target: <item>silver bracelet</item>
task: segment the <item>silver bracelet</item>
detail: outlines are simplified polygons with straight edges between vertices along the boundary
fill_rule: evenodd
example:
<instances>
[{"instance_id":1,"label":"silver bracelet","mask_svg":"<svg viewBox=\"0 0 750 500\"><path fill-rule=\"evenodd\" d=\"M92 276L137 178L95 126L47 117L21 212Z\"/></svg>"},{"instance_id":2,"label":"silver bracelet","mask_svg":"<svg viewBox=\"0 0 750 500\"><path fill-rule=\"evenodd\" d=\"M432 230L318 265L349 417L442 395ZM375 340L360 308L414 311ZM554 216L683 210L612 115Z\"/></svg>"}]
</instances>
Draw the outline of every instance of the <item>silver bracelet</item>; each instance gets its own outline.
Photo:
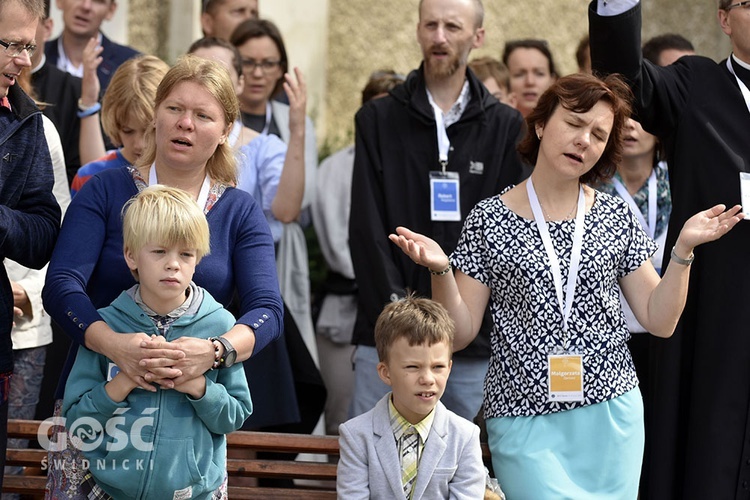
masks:
<instances>
[{"instance_id":1,"label":"silver bracelet","mask_svg":"<svg viewBox=\"0 0 750 500\"><path fill-rule=\"evenodd\" d=\"M693 263L695 256L693 252L691 252L688 258L684 259L678 256L675 251L675 247L673 247L671 251L671 260L677 264L683 265L685 266L689 266Z\"/></svg>"},{"instance_id":2,"label":"silver bracelet","mask_svg":"<svg viewBox=\"0 0 750 500\"><path fill-rule=\"evenodd\" d=\"M450 263L448 263L448 265L444 270L440 271L434 271L431 269L429 269L431 275L436 276L441 276L446 274L451 271L452 267Z\"/></svg>"}]
</instances>

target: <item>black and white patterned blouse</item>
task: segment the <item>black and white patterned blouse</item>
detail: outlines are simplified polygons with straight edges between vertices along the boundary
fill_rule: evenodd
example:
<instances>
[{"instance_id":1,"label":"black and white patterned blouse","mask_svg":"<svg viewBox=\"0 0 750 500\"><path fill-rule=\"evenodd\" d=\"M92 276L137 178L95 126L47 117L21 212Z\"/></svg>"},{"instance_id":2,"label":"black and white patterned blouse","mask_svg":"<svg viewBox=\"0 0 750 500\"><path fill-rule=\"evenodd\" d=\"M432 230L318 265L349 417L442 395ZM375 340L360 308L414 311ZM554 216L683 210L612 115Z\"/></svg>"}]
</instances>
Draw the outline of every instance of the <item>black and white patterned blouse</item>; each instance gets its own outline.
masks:
<instances>
[{"instance_id":1,"label":"black and white patterned blouse","mask_svg":"<svg viewBox=\"0 0 750 500\"><path fill-rule=\"evenodd\" d=\"M629 335L621 310L617 280L640 267L657 249L625 202L607 194L596 192L595 202L585 217L583 247L575 295L569 321L569 345L583 355L584 377L584 402L548 402L547 373L547 355L562 344L562 316L557 300L548 258L535 222L521 217L509 210L498 195L480 202L467 217L457 248L451 256L451 265L490 288L490 304L494 325L491 341L492 355L484 389L485 417L540 415L589 405L612 399L636 387L638 382L626 341ZM575 220L548 223L549 232L559 257L564 282L568 273Z\"/></svg>"}]
</instances>

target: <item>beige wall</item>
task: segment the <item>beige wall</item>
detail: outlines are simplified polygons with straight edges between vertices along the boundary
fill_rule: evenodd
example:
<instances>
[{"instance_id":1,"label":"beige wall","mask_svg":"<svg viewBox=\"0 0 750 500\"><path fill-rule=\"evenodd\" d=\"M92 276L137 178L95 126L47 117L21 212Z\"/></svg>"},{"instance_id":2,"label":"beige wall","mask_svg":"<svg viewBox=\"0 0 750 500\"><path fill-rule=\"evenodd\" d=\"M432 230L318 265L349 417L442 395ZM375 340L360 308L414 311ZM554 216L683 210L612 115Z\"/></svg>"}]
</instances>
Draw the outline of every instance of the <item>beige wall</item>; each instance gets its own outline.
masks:
<instances>
[{"instance_id":1,"label":"beige wall","mask_svg":"<svg viewBox=\"0 0 750 500\"><path fill-rule=\"evenodd\" d=\"M289 60L290 69L296 66L300 68L305 76L308 90L308 114L315 124L319 145L326 132L330 116L325 109L327 86L327 77L326 73L328 54L329 0L259 0L259 8L261 16L272 20L279 28L283 36Z\"/></svg>"}]
</instances>

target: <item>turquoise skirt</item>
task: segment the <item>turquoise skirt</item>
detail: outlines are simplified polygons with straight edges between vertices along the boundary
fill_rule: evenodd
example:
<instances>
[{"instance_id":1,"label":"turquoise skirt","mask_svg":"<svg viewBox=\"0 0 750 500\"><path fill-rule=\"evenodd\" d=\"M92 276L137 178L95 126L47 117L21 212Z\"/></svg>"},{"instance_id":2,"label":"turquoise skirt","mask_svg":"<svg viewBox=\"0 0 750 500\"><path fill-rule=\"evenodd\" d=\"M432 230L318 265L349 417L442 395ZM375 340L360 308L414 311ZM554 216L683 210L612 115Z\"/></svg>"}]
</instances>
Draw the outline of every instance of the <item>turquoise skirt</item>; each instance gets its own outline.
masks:
<instances>
[{"instance_id":1,"label":"turquoise skirt","mask_svg":"<svg viewBox=\"0 0 750 500\"><path fill-rule=\"evenodd\" d=\"M494 472L508 500L541 499L636 500L644 449L643 404L640 389L636 388L623 395L608 401L572 410L536 416L490 418L486 422Z\"/></svg>"}]
</instances>

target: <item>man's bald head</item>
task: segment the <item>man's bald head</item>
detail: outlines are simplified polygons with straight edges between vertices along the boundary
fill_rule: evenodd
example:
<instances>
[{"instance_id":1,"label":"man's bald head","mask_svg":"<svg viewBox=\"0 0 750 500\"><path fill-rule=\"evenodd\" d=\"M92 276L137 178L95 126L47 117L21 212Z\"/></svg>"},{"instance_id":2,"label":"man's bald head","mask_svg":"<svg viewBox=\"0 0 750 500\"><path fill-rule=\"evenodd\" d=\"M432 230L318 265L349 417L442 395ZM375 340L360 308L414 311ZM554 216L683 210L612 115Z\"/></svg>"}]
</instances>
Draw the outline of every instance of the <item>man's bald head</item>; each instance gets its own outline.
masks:
<instances>
[{"instance_id":1,"label":"man's bald head","mask_svg":"<svg viewBox=\"0 0 750 500\"><path fill-rule=\"evenodd\" d=\"M481 0L468 0L473 4L475 12L475 24L474 28L481 28L483 24L484 14L484 8ZM419 5L419 17L421 20L422 12L422 7L424 0L420 0ZM455 0L458 1L467 1L465 0Z\"/></svg>"}]
</instances>

